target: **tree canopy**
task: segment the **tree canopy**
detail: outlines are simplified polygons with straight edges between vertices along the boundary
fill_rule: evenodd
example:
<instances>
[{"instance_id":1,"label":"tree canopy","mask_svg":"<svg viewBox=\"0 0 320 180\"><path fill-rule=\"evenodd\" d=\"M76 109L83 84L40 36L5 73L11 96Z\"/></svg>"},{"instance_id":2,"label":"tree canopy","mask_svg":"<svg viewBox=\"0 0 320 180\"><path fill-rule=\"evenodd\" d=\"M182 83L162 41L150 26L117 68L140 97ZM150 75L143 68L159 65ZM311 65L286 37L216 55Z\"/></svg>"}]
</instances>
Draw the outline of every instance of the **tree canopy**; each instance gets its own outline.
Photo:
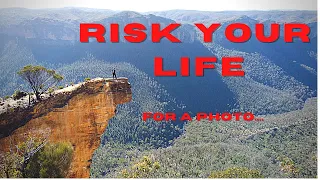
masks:
<instances>
[{"instance_id":1,"label":"tree canopy","mask_svg":"<svg viewBox=\"0 0 320 180\"><path fill-rule=\"evenodd\" d=\"M67 142L51 143L46 143L43 147L39 140L30 139L26 142L17 145L17 150L0 154L0 178L62 178L67 176L68 171L70 167L73 156L73 148L71 144ZM30 145L32 150L28 150Z\"/></svg>"},{"instance_id":2,"label":"tree canopy","mask_svg":"<svg viewBox=\"0 0 320 180\"><path fill-rule=\"evenodd\" d=\"M43 149L33 156L30 162L27 166L26 169L25 177L40 178L62 178L66 177L73 157L73 148L71 144L67 142L61 142L57 143L50 143L46 145Z\"/></svg>"},{"instance_id":3,"label":"tree canopy","mask_svg":"<svg viewBox=\"0 0 320 180\"><path fill-rule=\"evenodd\" d=\"M41 99L40 95L47 91L49 88L55 85L62 80L63 80L63 76L55 72L54 70L48 69L42 66L38 66L28 65L24 67L18 72L18 75L22 77L24 80L28 82L31 88L35 94L37 99L38 100L42 100Z\"/></svg>"},{"instance_id":4,"label":"tree canopy","mask_svg":"<svg viewBox=\"0 0 320 180\"><path fill-rule=\"evenodd\" d=\"M249 169L244 167L232 167L234 168L229 168L223 171L218 171L212 172L209 178L263 178L263 177L260 172L261 171Z\"/></svg>"}]
</instances>

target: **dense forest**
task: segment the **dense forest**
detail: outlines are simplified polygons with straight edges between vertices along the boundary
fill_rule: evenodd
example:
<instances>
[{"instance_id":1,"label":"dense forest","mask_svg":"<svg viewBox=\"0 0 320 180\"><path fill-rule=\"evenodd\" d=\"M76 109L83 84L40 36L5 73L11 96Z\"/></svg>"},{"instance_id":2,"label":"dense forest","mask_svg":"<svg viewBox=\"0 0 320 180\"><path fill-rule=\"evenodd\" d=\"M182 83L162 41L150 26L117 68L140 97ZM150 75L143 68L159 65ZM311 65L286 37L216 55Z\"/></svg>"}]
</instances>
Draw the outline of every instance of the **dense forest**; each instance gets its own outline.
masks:
<instances>
[{"instance_id":1,"label":"dense forest","mask_svg":"<svg viewBox=\"0 0 320 180\"><path fill-rule=\"evenodd\" d=\"M123 141L124 138L130 138L131 134L124 135L120 133L111 141L103 142L109 135L108 130L113 126L109 126L106 131L106 137L102 138L102 142L101 146L95 153L91 170L91 177L134 177L151 178L162 177L181 178L186 177L191 178L200 177L205 178L210 177L263 177L285 178L295 177L304 178L317 176L317 116L316 99L310 99L306 104L302 110L295 111L283 114L263 116L264 122L237 122L193 121L187 124L184 129L184 134L173 140L170 147L164 148L160 147L156 149L152 148L147 148L143 145L150 141L147 137L141 145L131 141ZM227 175L232 172L240 173L236 176ZM144 136L152 138L153 133L149 133ZM153 168L155 162L159 167ZM115 123L113 118L110 124Z\"/></svg>"}]
</instances>

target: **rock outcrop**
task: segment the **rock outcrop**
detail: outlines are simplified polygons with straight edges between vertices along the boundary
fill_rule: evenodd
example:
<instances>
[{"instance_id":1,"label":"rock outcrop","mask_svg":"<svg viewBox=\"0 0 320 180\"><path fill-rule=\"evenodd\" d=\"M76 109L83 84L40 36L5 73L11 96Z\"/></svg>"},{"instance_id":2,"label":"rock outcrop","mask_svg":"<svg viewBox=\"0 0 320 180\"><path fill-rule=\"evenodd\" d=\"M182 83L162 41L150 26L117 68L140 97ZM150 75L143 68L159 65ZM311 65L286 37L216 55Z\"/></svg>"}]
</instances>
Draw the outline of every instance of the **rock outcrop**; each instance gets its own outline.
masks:
<instances>
[{"instance_id":1,"label":"rock outcrop","mask_svg":"<svg viewBox=\"0 0 320 180\"><path fill-rule=\"evenodd\" d=\"M132 99L130 85L127 78L119 78L116 80L98 78L57 91L50 96L28 108L22 107L17 107L4 113L0 114L0 128L1 132L0 137L0 151L7 151L11 144L19 144L28 133L46 130L50 130L49 142L59 142L63 141L70 142L74 148L74 155L68 177L76 177L78 178L89 177L91 158L94 152L98 147L100 143L100 137L105 130L108 120L114 116L116 112L116 105L128 102Z\"/></svg>"}]
</instances>

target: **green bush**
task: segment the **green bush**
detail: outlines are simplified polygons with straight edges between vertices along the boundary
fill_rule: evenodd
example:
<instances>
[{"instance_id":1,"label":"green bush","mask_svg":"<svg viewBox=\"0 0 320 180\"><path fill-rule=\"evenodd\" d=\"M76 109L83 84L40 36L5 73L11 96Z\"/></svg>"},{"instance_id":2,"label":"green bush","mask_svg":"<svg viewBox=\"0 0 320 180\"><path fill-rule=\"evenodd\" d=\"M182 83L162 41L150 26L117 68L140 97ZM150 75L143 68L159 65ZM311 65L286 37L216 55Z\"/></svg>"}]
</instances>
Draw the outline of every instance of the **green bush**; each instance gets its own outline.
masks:
<instances>
[{"instance_id":1,"label":"green bush","mask_svg":"<svg viewBox=\"0 0 320 180\"><path fill-rule=\"evenodd\" d=\"M149 178L153 177L150 175L152 174L159 169L160 169L160 165L159 162L155 161L155 162L151 160L148 156L144 156L142 160L135 164L128 170L126 169L122 170L120 177L123 178Z\"/></svg>"},{"instance_id":2,"label":"green bush","mask_svg":"<svg viewBox=\"0 0 320 180\"><path fill-rule=\"evenodd\" d=\"M84 79L85 81L86 82L91 80L92 79L88 77Z\"/></svg>"},{"instance_id":3,"label":"green bush","mask_svg":"<svg viewBox=\"0 0 320 180\"><path fill-rule=\"evenodd\" d=\"M21 90L16 90L13 95L14 96L12 96L14 100L17 100L22 98L23 97L27 96L27 93L25 92L19 91Z\"/></svg>"},{"instance_id":4,"label":"green bush","mask_svg":"<svg viewBox=\"0 0 320 180\"><path fill-rule=\"evenodd\" d=\"M290 158L283 156L281 156L276 159L280 161L280 163L281 171L285 173L287 176L292 178L293 177L297 177L298 173L299 175L299 170L296 166L293 160Z\"/></svg>"},{"instance_id":5,"label":"green bush","mask_svg":"<svg viewBox=\"0 0 320 180\"><path fill-rule=\"evenodd\" d=\"M27 166L26 170L25 177L40 178L61 178L66 177L68 171L72 160L73 149L71 144L62 142L61 143L53 144L48 144L40 151L35 154L30 161Z\"/></svg>"},{"instance_id":6,"label":"green bush","mask_svg":"<svg viewBox=\"0 0 320 180\"><path fill-rule=\"evenodd\" d=\"M49 88L48 90L48 94L49 92L50 94L54 92L54 88Z\"/></svg>"},{"instance_id":7,"label":"green bush","mask_svg":"<svg viewBox=\"0 0 320 180\"><path fill-rule=\"evenodd\" d=\"M260 172L261 171L256 170L252 170L244 167L232 167L234 168L229 168L223 171L218 171L212 172L209 178L263 178L263 177Z\"/></svg>"},{"instance_id":8,"label":"green bush","mask_svg":"<svg viewBox=\"0 0 320 180\"><path fill-rule=\"evenodd\" d=\"M8 152L6 153L0 154L0 178L19 178L23 177L21 171L19 171L21 156L20 156L16 153L12 153Z\"/></svg>"}]
</instances>

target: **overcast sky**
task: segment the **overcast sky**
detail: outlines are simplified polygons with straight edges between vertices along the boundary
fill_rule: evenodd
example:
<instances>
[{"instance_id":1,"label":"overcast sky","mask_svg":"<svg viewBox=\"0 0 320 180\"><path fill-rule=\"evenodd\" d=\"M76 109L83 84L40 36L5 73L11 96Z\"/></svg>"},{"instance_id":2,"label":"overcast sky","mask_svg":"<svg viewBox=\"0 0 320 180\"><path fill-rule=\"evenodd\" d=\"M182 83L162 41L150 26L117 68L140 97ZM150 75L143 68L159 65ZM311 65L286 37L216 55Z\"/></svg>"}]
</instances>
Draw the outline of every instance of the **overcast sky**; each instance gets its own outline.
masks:
<instances>
[{"instance_id":1,"label":"overcast sky","mask_svg":"<svg viewBox=\"0 0 320 180\"><path fill-rule=\"evenodd\" d=\"M74 7L83 7L104 9L121 10L129 10L142 12L151 11L157 11L177 9L196 10L216 11L235 10L317 10L317 0L191 0L154 0L156 1L148 0L0 0L0 8L14 7L37 8L51 8Z\"/></svg>"}]
</instances>

